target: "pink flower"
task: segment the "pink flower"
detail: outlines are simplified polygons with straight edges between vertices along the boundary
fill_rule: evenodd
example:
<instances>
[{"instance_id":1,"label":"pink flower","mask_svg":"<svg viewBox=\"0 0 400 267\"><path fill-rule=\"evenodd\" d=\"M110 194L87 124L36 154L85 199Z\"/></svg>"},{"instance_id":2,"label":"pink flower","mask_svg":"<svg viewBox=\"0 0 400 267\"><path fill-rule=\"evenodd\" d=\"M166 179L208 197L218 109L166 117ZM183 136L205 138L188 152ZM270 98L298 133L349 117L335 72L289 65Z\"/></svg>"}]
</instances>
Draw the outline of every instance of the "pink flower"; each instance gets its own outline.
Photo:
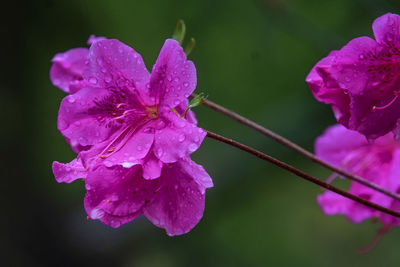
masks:
<instances>
[{"instance_id":1,"label":"pink flower","mask_svg":"<svg viewBox=\"0 0 400 267\"><path fill-rule=\"evenodd\" d=\"M400 145L394 140L392 132L387 135L377 138L374 143L369 143L364 136L355 131L351 131L340 125L336 125L327 129L324 134L317 139L315 145L315 152L318 157L334 165L364 178L390 191L398 193L400 189ZM354 223L359 223L368 218L377 218L384 224L388 226L400 225L400 220L394 217L364 206L352 200L343 197L333 192L328 191L319 195L317 199L320 206L327 215L343 214ZM370 201L388 208L396 210L400 210L400 203L390 197L355 182L351 182L349 192Z\"/></svg>"},{"instance_id":2,"label":"pink flower","mask_svg":"<svg viewBox=\"0 0 400 267\"><path fill-rule=\"evenodd\" d=\"M376 19L373 24L375 40L368 37L360 37L352 40L340 50L331 52L328 56L316 64L306 79L316 99L332 106L337 121L350 129L358 131L370 139L375 139L392 131L398 132L400 125L400 100L398 96L400 88L400 16L388 13Z\"/></svg>"},{"instance_id":3,"label":"pink flower","mask_svg":"<svg viewBox=\"0 0 400 267\"><path fill-rule=\"evenodd\" d=\"M175 40L166 40L150 76L140 55L131 48L117 40L101 38L95 39L87 53L76 56L72 50L64 53L63 60L55 60L51 73L53 81L56 76L62 81L63 89L71 94L62 100L58 118L58 128L78 155L72 162L65 164L53 162L53 172L58 182L71 182L79 178L86 178L86 185L88 193L84 204L90 217L99 219L104 223L115 227L132 220L143 212L154 224L167 229L168 234L180 234L188 231L200 220L204 205L204 189L212 186L211 180L204 170L189 159L189 155L199 147L206 134L204 130L198 128L193 112L189 111L186 118L182 117L188 105L187 98L196 88L196 71L193 63L187 60L184 51ZM185 205L190 202L191 193L197 195L196 203L190 204L196 210L194 218L186 218L191 211L177 211L172 218L162 218L162 212L167 212L171 201L178 205ZM119 203L115 198L125 198L128 191L138 187L143 194L127 199L119 204L102 206L102 201ZM183 193L182 189L173 193L170 189L171 183L189 188L191 192ZM204 184L198 183L202 177L208 177ZM59 75L61 66L65 67L64 75ZM133 188L125 188L128 182ZM176 181L177 177L182 177L182 181ZM164 205L165 210L156 205ZM193 184L199 184L197 190ZM124 204L127 208L122 212ZM138 204L144 201L146 205ZM164 193L155 194L159 191Z\"/></svg>"}]
</instances>

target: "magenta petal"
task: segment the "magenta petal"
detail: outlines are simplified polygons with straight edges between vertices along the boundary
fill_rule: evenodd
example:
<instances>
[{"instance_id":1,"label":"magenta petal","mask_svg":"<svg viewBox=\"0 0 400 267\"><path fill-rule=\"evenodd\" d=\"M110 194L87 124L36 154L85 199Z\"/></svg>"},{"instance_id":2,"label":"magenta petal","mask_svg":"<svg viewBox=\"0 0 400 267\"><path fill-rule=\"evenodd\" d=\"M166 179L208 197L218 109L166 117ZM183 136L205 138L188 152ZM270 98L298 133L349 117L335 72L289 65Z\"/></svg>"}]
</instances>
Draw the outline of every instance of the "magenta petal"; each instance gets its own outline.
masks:
<instances>
[{"instance_id":1,"label":"magenta petal","mask_svg":"<svg viewBox=\"0 0 400 267\"><path fill-rule=\"evenodd\" d=\"M395 14L388 13L384 15L383 15L375 20L372 27L376 41L381 44L390 44L394 43L399 46L400 42L400 16L399 16Z\"/></svg>"},{"instance_id":2,"label":"magenta petal","mask_svg":"<svg viewBox=\"0 0 400 267\"><path fill-rule=\"evenodd\" d=\"M84 199L84 205L89 219L97 219L99 220L106 225L110 226L114 228L117 228L124 224L128 223L132 221L141 215L142 215L142 211L140 211L127 215L121 216L113 215L104 211L104 210L98 208L93 206L92 205L91 199L90 199L87 194Z\"/></svg>"},{"instance_id":3,"label":"magenta petal","mask_svg":"<svg viewBox=\"0 0 400 267\"><path fill-rule=\"evenodd\" d=\"M205 131L184 119L179 117L172 111L163 114L165 118L169 120L168 126L163 129L157 130L155 131L154 152L159 159L165 163L170 163L175 162L179 159L188 156L198 148L206 135Z\"/></svg>"},{"instance_id":4,"label":"magenta petal","mask_svg":"<svg viewBox=\"0 0 400 267\"><path fill-rule=\"evenodd\" d=\"M338 124L330 127L326 129L324 133L316 139L315 144L315 154L323 160L340 168L344 167L345 157L349 158L349 154L353 153L357 149L368 144L366 138L358 132L349 130L343 126Z\"/></svg>"},{"instance_id":5,"label":"magenta petal","mask_svg":"<svg viewBox=\"0 0 400 267\"><path fill-rule=\"evenodd\" d=\"M88 45L92 45L94 43L100 41L108 39L104 37L98 37L94 35L90 35L89 40L88 38L87 43Z\"/></svg>"},{"instance_id":6,"label":"magenta petal","mask_svg":"<svg viewBox=\"0 0 400 267\"><path fill-rule=\"evenodd\" d=\"M103 141L110 137L115 131L116 127L110 127L106 124L99 121L96 114L91 114L90 109L95 105L94 101L107 94L107 91L101 89L88 87L83 89L72 95L70 95L64 98L61 103L58 118L58 128L60 131L68 140L73 147L79 145L84 147L92 145Z\"/></svg>"},{"instance_id":7,"label":"magenta petal","mask_svg":"<svg viewBox=\"0 0 400 267\"><path fill-rule=\"evenodd\" d=\"M150 105L154 105L154 101L148 98L148 90L146 86L149 82L149 74L144 64L142 57L132 48L115 39L108 39L96 42L90 47L89 56L89 64L83 75L86 80L90 82L94 86L104 88L122 88L127 87L131 90L137 89L142 98L143 104Z\"/></svg>"},{"instance_id":8,"label":"magenta petal","mask_svg":"<svg viewBox=\"0 0 400 267\"><path fill-rule=\"evenodd\" d=\"M188 157L189 158L185 158L181 159L179 163L181 167L189 176L193 177L194 181L198 184L200 192L204 195L206 189L213 187L213 183L211 178L201 165L199 165L194 162Z\"/></svg>"},{"instance_id":9,"label":"magenta petal","mask_svg":"<svg viewBox=\"0 0 400 267\"><path fill-rule=\"evenodd\" d=\"M330 215L334 215L341 214L346 216L350 220L355 223L359 223L368 218L374 215L375 212L371 209L364 206L352 200L343 197L333 192L328 191L318 196L317 200L319 204L323 210L325 214Z\"/></svg>"},{"instance_id":10,"label":"magenta petal","mask_svg":"<svg viewBox=\"0 0 400 267\"><path fill-rule=\"evenodd\" d=\"M193 62L186 59L186 55L177 41L170 39L165 41L155 65L154 66L152 71L150 84L151 90L151 96L156 98L160 107L174 108L187 98L195 90L197 82L196 74L196 70Z\"/></svg>"},{"instance_id":11,"label":"magenta petal","mask_svg":"<svg viewBox=\"0 0 400 267\"><path fill-rule=\"evenodd\" d=\"M167 234L171 236L183 234L188 232L199 222L203 215L205 200L205 196L202 192L201 186L194 180L190 173L186 172L182 165L187 163L178 162L169 166L167 164L164 168L161 176L158 180L162 181L162 187L157 193L155 197L144 209L144 214L153 224L166 230Z\"/></svg>"},{"instance_id":12,"label":"magenta petal","mask_svg":"<svg viewBox=\"0 0 400 267\"><path fill-rule=\"evenodd\" d=\"M126 141L122 140L120 144L117 143L116 147L113 146L105 148L114 150L110 153L104 151L103 155L107 156L104 161L104 164L108 167L119 164L125 167L129 167L135 165L148 154L153 143L154 139L154 130L146 126L136 130L132 133L127 132L123 138L127 139ZM117 147L121 145L121 148ZM118 132L116 135L120 134Z\"/></svg>"},{"instance_id":13,"label":"magenta petal","mask_svg":"<svg viewBox=\"0 0 400 267\"><path fill-rule=\"evenodd\" d=\"M154 197L154 192L158 189L158 184L157 180L149 181L142 178L142 172L140 166L135 166L129 169L118 166L111 168L107 168L103 166L99 166L98 168L90 172L86 180L86 185L87 193L85 199L85 208L90 217L94 219L100 219L104 224L111 225L113 224L102 216L105 214L122 217L127 216L129 219L138 215L141 211L142 207ZM128 222L129 220L124 221Z\"/></svg>"},{"instance_id":14,"label":"magenta petal","mask_svg":"<svg viewBox=\"0 0 400 267\"><path fill-rule=\"evenodd\" d=\"M63 53L56 54L52 60L53 64L50 70L50 78L53 84L68 93L71 93L70 85L74 86L76 92L77 83L81 83L83 78L82 76L85 65L89 51L87 48L76 48L67 51Z\"/></svg>"},{"instance_id":15,"label":"magenta petal","mask_svg":"<svg viewBox=\"0 0 400 267\"><path fill-rule=\"evenodd\" d=\"M58 161L53 162L52 167L53 173L57 181L57 182L62 183L60 182L70 183L76 180L77 179L82 179L86 178L87 174L87 170L84 168L80 159L81 158L77 158L75 159L69 163L64 164L62 163L56 162Z\"/></svg>"},{"instance_id":16,"label":"magenta petal","mask_svg":"<svg viewBox=\"0 0 400 267\"><path fill-rule=\"evenodd\" d=\"M161 174L161 169L162 171L163 164L153 153L149 153L143 160L143 178L146 179L150 179L148 180L159 178Z\"/></svg>"}]
</instances>

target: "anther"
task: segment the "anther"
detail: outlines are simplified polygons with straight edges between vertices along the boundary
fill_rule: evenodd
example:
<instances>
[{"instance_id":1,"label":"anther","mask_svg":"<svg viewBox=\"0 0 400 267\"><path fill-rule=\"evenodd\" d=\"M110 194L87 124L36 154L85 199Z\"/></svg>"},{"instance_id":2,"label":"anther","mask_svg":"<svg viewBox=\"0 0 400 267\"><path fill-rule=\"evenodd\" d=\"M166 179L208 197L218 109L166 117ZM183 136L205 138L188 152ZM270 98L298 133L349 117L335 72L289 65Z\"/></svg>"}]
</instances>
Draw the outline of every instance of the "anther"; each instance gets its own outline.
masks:
<instances>
[{"instance_id":1,"label":"anther","mask_svg":"<svg viewBox=\"0 0 400 267\"><path fill-rule=\"evenodd\" d=\"M103 159L104 159L108 156L104 155L100 155L99 157Z\"/></svg>"},{"instance_id":2,"label":"anther","mask_svg":"<svg viewBox=\"0 0 400 267\"><path fill-rule=\"evenodd\" d=\"M115 148L113 147L110 148L106 151L109 153L113 152Z\"/></svg>"},{"instance_id":3,"label":"anther","mask_svg":"<svg viewBox=\"0 0 400 267\"><path fill-rule=\"evenodd\" d=\"M374 105L372 108L373 112L374 111L378 109L379 110L384 109L388 107L393 104L398 97L399 95L398 91L393 91L394 97L390 102L383 106L379 107Z\"/></svg>"},{"instance_id":4,"label":"anther","mask_svg":"<svg viewBox=\"0 0 400 267\"><path fill-rule=\"evenodd\" d=\"M106 200L107 203L110 203L110 200Z\"/></svg>"}]
</instances>

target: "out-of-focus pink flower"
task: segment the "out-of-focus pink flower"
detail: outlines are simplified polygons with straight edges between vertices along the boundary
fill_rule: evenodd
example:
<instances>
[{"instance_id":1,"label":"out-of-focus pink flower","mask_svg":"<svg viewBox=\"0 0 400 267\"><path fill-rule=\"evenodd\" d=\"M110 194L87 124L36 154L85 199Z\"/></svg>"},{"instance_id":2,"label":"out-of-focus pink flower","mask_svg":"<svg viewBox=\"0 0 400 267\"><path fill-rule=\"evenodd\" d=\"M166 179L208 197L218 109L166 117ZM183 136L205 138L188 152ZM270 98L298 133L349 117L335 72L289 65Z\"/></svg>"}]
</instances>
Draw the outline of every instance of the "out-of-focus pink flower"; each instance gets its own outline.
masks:
<instances>
[{"instance_id":1,"label":"out-of-focus pink flower","mask_svg":"<svg viewBox=\"0 0 400 267\"><path fill-rule=\"evenodd\" d=\"M394 140L392 132L386 135L378 138L372 143L368 142L364 136L357 132L349 130L341 125L336 125L327 129L324 134L317 139L315 145L315 152L318 157L340 168L344 169L380 186L392 192L399 193L400 189L400 145ZM400 225L400 220L394 217L367 207L330 191L324 193L319 195L317 199L320 206L327 215L343 214L354 223L359 223L368 218L378 218L384 225L389 226ZM396 210L400 210L400 202L388 196L355 182L351 182L349 192L360 197L385 207Z\"/></svg>"},{"instance_id":2,"label":"out-of-focus pink flower","mask_svg":"<svg viewBox=\"0 0 400 267\"><path fill-rule=\"evenodd\" d=\"M101 38L92 40L92 45L87 52L75 57L71 56L73 50L66 52L68 58L73 60L55 61L53 66L57 71L51 72L52 81L58 76L60 67L68 61L71 67L65 73L62 89L70 93L61 103L58 119L58 128L78 155L72 162L66 164L53 162L53 172L58 182L71 182L79 178L85 178L88 192L84 203L90 218L99 219L104 223L115 227L132 220L143 213L155 224L166 229L170 235L188 232L200 220L204 207L204 189L212 186L211 180L202 168L191 161L189 155L199 147L206 134L204 130L196 126L197 122L192 111L188 111L186 117L183 116L188 105L187 97L193 92L196 86L196 71L193 63L187 59L183 50L175 40L167 39L164 45L150 75L146 68L140 55L131 48L117 40ZM142 192L136 196L128 197L128 190ZM78 90L71 90L71 84L79 84ZM202 177L207 180L202 185L199 181ZM185 187L189 192L184 193L180 187ZM114 204L102 206L103 201ZM167 213L173 208L178 210L174 213ZM172 183L178 187L170 191ZM190 201L195 194L196 202ZM190 211L191 206L197 211ZM191 212L194 218L188 217Z\"/></svg>"},{"instance_id":3,"label":"out-of-focus pink flower","mask_svg":"<svg viewBox=\"0 0 400 267\"><path fill-rule=\"evenodd\" d=\"M398 97L400 89L400 16L388 13L376 19L373 24L373 29L375 40L368 37L359 37L351 41L339 51L334 51L315 65L306 79L316 99L327 104L331 104L337 121L350 129L358 131L370 139L375 139L391 131L395 131L396 137L400 126L400 101Z\"/></svg>"}]
</instances>

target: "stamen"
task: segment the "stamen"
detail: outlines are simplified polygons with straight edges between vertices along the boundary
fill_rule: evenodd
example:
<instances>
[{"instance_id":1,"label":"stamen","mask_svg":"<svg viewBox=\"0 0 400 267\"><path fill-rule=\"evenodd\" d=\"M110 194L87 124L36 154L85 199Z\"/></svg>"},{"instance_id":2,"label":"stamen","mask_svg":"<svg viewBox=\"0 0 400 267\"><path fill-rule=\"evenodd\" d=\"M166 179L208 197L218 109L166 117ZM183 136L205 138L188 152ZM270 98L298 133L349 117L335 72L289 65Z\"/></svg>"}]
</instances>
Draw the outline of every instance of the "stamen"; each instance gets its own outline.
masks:
<instances>
[{"instance_id":1,"label":"stamen","mask_svg":"<svg viewBox=\"0 0 400 267\"><path fill-rule=\"evenodd\" d=\"M393 104L396 99L398 98L399 94L397 91L393 91L394 97L390 102L383 106L379 107L374 105L372 108L373 111L378 110L384 109L388 107Z\"/></svg>"},{"instance_id":2,"label":"stamen","mask_svg":"<svg viewBox=\"0 0 400 267\"><path fill-rule=\"evenodd\" d=\"M108 156L102 154L99 156L99 157L103 159L104 159Z\"/></svg>"},{"instance_id":3,"label":"stamen","mask_svg":"<svg viewBox=\"0 0 400 267\"><path fill-rule=\"evenodd\" d=\"M113 152L115 148L113 147L110 148L106 151L109 153Z\"/></svg>"}]
</instances>

